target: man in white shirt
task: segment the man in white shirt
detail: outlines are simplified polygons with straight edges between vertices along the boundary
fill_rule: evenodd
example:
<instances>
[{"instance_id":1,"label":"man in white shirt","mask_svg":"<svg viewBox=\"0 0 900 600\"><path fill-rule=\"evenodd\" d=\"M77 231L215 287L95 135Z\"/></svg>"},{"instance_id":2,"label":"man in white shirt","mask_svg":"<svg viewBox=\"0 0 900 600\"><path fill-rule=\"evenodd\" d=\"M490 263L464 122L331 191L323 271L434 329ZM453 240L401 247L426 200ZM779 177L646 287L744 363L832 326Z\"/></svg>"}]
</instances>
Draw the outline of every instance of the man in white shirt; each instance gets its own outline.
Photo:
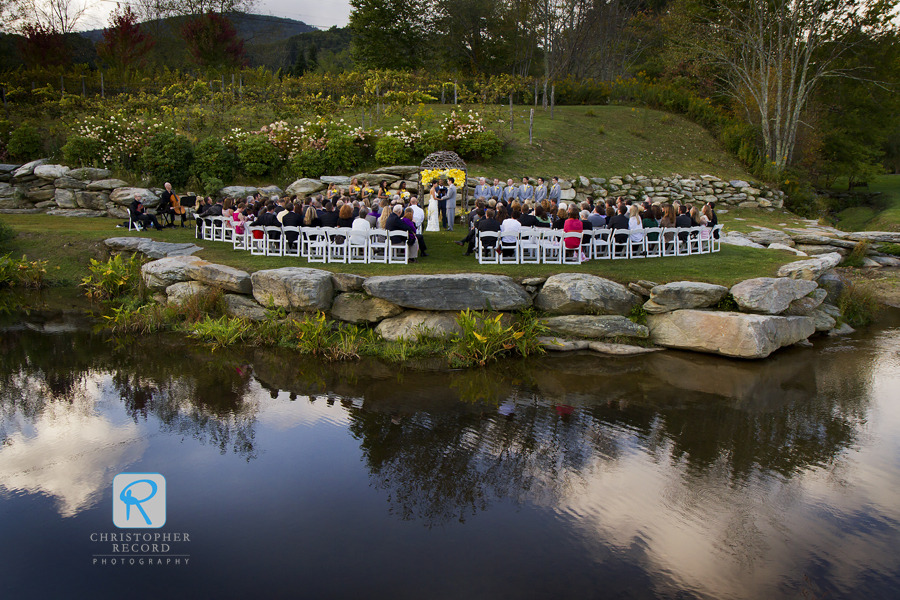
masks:
<instances>
[{"instance_id":1,"label":"man in white shirt","mask_svg":"<svg viewBox=\"0 0 900 600\"><path fill-rule=\"evenodd\" d=\"M411 197L409 205L413 212L413 220L416 226L418 231L422 232L422 225L425 219L425 211L418 206L418 199L415 197Z\"/></svg>"}]
</instances>

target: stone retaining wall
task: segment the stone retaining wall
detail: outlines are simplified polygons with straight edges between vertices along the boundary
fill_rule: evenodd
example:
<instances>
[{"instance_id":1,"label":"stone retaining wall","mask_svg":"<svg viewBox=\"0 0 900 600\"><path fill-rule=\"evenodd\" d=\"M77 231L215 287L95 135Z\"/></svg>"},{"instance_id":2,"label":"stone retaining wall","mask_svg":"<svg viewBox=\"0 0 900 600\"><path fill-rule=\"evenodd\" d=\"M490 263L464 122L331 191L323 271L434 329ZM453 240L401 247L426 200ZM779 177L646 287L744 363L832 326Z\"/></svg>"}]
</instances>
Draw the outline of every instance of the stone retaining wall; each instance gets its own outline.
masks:
<instances>
[{"instance_id":1,"label":"stone retaining wall","mask_svg":"<svg viewBox=\"0 0 900 600\"><path fill-rule=\"evenodd\" d=\"M21 165L0 164L0 213L44 213L61 216L129 218L126 210L137 193L147 208L157 207L163 188L140 188L122 180L110 178L110 170L90 168L71 169L62 165L49 164L46 158ZM713 176L651 178L633 174L606 178L580 176L572 180L560 180L562 200L582 202L589 194L595 198L622 196L630 200L649 199L654 202L682 201L701 204L709 201L748 208L782 208L784 201L784 192L739 180L725 181ZM229 186L222 189L221 194L234 197L245 197L257 191L265 195L296 195L304 197L324 191L330 183L345 187L352 181L350 176L324 176L318 179L298 179L283 189L275 184L263 187ZM402 181L413 194L419 192L418 176L419 166L387 166L354 176L361 182L367 178L374 187L380 180L387 180L392 189L398 189ZM470 202L478 182L476 174L467 181Z\"/></svg>"},{"instance_id":2,"label":"stone retaining wall","mask_svg":"<svg viewBox=\"0 0 900 600\"><path fill-rule=\"evenodd\" d=\"M298 266L264 270L250 274L231 267L210 263L192 255L198 248L190 244L164 244L141 238L111 238L105 242L111 252L141 252L158 259L143 265L142 277L159 302L180 303L190 295L214 287L224 291L228 314L255 320L266 319L265 306L274 306L293 313L324 311L334 320L374 326L386 340L413 339L425 332L446 337L457 332L456 316L461 310L518 311L534 306L548 314L544 321L550 331L565 338L544 338L543 343L551 350L589 349L610 354L630 354L643 349L603 343L604 338L647 338L659 346L746 358L764 358L781 347L803 342L816 332L841 334L848 330L836 330L836 319L841 314L834 305L844 282L832 271L842 258L837 252L783 266L776 277L746 280L730 288L698 282L678 282L661 285L646 281L634 282L626 286L589 274L567 273L518 281L507 276L475 273L363 277ZM648 315L646 325L637 325L627 318L641 305ZM721 312L715 308L730 292L738 310Z\"/></svg>"}]
</instances>

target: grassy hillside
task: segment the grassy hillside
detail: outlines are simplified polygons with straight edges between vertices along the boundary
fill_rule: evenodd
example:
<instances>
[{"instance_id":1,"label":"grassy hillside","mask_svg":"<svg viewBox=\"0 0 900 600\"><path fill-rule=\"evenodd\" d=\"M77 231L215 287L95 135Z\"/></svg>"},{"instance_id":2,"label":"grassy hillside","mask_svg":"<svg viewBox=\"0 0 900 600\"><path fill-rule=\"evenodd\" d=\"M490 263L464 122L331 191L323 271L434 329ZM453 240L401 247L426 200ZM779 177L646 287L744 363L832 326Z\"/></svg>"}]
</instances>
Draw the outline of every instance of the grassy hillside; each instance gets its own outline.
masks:
<instances>
[{"instance_id":1,"label":"grassy hillside","mask_svg":"<svg viewBox=\"0 0 900 600\"><path fill-rule=\"evenodd\" d=\"M837 227L849 231L867 230L874 231L895 231L900 230L900 175L884 175L870 181L868 191L881 193L872 206L854 207L840 212L835 215L838 220ZM846 190L846 181L836 185L836 189Z\"/></svg>"}]
</instances>

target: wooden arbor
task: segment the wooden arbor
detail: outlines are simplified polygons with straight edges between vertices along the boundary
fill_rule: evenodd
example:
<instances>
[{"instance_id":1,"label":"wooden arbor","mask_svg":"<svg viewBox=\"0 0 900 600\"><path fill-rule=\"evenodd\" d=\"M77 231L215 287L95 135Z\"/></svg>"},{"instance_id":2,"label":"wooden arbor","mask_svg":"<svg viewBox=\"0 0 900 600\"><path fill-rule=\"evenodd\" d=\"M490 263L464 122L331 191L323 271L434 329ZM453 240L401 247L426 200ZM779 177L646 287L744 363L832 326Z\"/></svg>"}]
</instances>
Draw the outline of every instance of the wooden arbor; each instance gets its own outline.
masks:
<instances>
[{"instance_id":1,"label":"wooden arbor","mask_svg":"<svg viewBox=\"0 0 900 600\"><path fill-rule=\"evenodd\" d=\"M423 179L423 173L436 171L445 172L452 170L461 170L464 176L462 182L457 179L456 183L458 195L461 195L462 202L460 206L466 211L468 210L468 174L466 162L457 153L450 151L438 151L429 155L421 162L418 181L419 185L419 198L421 202L424 198L426 182Z\"/></svg>"}]
</instances>

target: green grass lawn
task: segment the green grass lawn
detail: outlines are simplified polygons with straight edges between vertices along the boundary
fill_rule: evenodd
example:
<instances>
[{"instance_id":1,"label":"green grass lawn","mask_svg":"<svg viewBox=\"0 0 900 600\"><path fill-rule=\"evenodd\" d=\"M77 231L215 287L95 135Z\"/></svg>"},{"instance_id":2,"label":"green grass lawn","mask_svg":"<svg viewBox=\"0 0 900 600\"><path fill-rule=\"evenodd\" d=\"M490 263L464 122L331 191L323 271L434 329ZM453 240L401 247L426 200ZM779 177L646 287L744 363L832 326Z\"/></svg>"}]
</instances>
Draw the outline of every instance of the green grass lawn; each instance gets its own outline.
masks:
<instances>
[{"instance_id":1,"label":"green grass lawn","mask_svg":"<svg viewBox=\"0 0 900 600\"><path fill-rule=\"evenodd\" d=\"M900 230L900 175L883 175L869 182L868 192L880 192L873 205L848 208L836 214L838 220L837 227L846 231L895 231ZM835 183L834 190L839 191L846 190L846 180ZM864 188L858 191L866 192Z\"/></svg>"},{"instance_id":2,"label":"green grass lawn","mask_svg":"<svg viewBox=\"0 0 900 600\"><path fill-rule=\"evenodd\" d=\"M625 283L642 279L661 283L683 280L702 281L729 286L748 278L774 275L780 266L797 259L793 254L724 245L720 253L687 257L646 259L589 261L580 266L560 265L479 265L473 257L463 257L464 250L451 242L463 237L463 230L425 234L430 256L410 265L380 265L308 264L305 259L251 256L247 251L234 251L228 243L194 240L193 229L167 229L162 232L139 233L115 228L116 220L100 218L65 218L42 215L3 215L2 219L19 233L17 237L0 249L2 253L12 252L15 257L25 255L32 260L49 260L49 278L67 284L74 284L87 274L90 258L102 258L105 252L102 241L110 237L140 236L162 241L195 243L205 249L195 254L203 259L252 272L258 270L291 266L312 267L367 276L418 273L428 274L470 272L505 274L513 277L546 276L563 272L585 272Z\"/></svg>"}]
</instances>

